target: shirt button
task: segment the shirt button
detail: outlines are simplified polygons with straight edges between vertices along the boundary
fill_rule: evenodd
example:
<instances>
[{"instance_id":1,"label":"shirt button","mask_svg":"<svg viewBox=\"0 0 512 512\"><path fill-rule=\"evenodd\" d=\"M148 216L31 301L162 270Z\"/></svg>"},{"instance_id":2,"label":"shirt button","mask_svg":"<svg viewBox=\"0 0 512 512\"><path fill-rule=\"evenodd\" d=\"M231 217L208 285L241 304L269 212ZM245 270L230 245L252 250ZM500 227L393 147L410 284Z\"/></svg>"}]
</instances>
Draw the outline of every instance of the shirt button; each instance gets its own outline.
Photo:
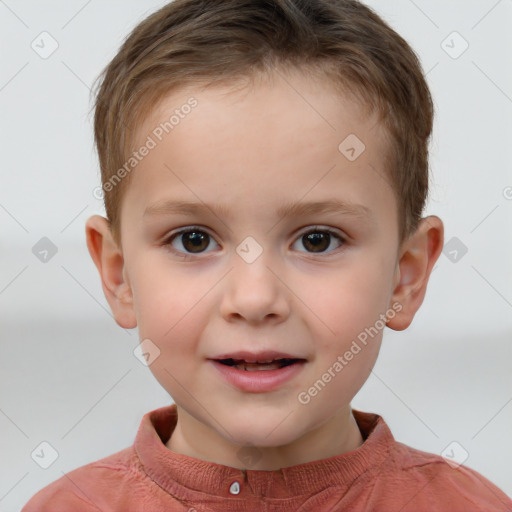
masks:
<instances>
[{"instance_id":1,"label":"shirt button","mask_svg":"<svg viewBox=\"0 0 512 512\"><path fill-rule=\"evenodd\" d=\"M240 485L238 481L234 481L230 486L229 490L230 494L237 495L240 493Z\"/></svg>"}]
</instances>

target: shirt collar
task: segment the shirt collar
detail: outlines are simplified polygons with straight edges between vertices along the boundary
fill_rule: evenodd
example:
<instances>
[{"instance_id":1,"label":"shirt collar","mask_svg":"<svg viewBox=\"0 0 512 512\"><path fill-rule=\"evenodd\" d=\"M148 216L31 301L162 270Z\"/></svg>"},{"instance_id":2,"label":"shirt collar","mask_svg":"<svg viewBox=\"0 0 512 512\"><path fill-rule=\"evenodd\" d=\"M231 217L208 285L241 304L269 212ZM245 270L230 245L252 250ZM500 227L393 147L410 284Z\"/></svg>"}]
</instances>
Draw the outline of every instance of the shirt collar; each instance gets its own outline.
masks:
<instances>
[{"instance_id":1,"label":"shirt collar","mask_svg":"<svg viewBox=\"0 0 512 512\"><path fill-rule=\"evenodd\" d=\"M135 439L134 447L146 474L164 490L180 499L205 501L206 496L247 500L264 497L281 499L314 495L329 487L349 488L355 479L372 467L378 466L385 460L394 441L392 434L382 418L378 415L353 410L354 417L361 431L364 441L360 447L350 452L324 459L270 471L260 470L244 470L198 459L171 451L165 445L176 425L177 419L176 404L152 411L144 416Z\"/></svg>"}]
</instances>

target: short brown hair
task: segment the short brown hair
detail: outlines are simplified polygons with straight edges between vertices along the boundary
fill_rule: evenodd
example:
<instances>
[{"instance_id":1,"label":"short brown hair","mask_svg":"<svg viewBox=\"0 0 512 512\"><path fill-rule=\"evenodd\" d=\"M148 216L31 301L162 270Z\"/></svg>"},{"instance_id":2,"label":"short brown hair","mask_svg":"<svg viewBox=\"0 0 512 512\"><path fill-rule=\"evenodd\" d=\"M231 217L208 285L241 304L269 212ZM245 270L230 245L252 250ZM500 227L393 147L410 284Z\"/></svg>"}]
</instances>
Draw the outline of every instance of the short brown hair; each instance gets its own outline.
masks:
<instances>
[{"instance_id":1,"label":"short brown hair","mask_svg":"<svg viewBox=\"0 0 512 512\"><path fill-rule=\"evenodd\" d=\"M428 145L433 125L433 103L418 58L407 42L368 7L356 0L174 0L146 18L131 32L116 55L97 79L94 126L95 141L99 157L106 212L115 240L120 243L120 208L123 191L129 182L130 174L113 186L105 186L126 162L138 123L173 89L202 82L208 85L228 80L249 78L263 72L271 72L275 66L285 66L322 72L331 83L336 83L359 98L369 111L376 109L391 141L385 165L396 195L398 206L400 242L414 232L421 217L428 192Z\"/></svg>"}]
</instances>

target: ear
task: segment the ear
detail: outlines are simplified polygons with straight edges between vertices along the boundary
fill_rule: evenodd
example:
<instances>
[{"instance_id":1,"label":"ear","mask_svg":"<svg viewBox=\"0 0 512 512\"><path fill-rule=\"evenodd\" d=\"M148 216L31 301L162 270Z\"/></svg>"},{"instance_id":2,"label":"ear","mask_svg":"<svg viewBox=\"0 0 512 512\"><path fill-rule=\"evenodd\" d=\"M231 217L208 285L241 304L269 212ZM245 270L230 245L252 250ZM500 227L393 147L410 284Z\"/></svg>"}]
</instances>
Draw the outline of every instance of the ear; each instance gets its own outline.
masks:
<instances>
[{"instance_id":1,"label":"ear","mask_svg":"<svg viewBox=\"0 0 512 512\"><path fill-rule=\"evenodd\" d=\"M95 214L86 221L86 239L89 252L100 274L103 291L117 323L126 330L137 326L132 293L125 267L122 252L113 238L108 219Z\"/></svg>"},{"instance_id":2,"label":"ear","mask_svg":"<svg viewBox=\"0 0 512 512\"><path fill-rule=\"evenodd\" d=\"M415 314L423 302L428 282L432 269L442 250L444 241L444 227L441 219L435 216L429 216L421 220L415 233L404 242L400 250L395 277L393 294L391 300L391 304L399 303L402 309L397 312L395 316L387 321L387 326L394 330L405 330L411 323Z\"/></svg>"}]
</instances>

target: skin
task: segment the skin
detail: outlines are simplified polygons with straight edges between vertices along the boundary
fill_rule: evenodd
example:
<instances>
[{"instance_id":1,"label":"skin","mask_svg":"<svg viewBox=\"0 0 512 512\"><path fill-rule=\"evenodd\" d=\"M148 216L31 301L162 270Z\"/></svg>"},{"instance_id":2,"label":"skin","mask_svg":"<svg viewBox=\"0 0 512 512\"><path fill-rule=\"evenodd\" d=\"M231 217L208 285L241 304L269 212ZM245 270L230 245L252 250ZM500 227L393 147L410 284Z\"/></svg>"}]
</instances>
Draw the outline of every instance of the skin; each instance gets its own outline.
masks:
<instances>
[{"instance_id":1,"label":"skin","mask_svg":"<svg viewBox=\"0 0 512 512\"><path fill-rule=\"evenodd\" d=\"M149 368L178 406L178 423L166 446L174 452L238 468L247 468L239 456L242 446L255 451L257 460L249 469L272 470L339 455L358 448L363 441L349 403L367 379L375 363L382 339L382 328L307 405L296 398L314 384L363 332L396 304L402 309L386 322L389 329L407 329L424 298L429 277L443 246L443 224L437 216L423 218L414 234L399 245L397 202L384 170L387 141L377 118L366 114L354 100L308 74L283 71L243 89L219 85L205 89L191 88L171 92L138 130L135 146L142 144L155 127L193 96L199 103L135 168L121 206L121 245L114 243L107 220L95 214L86 223L87 246L100 274L103 289L117 323L124 328L138 327L140 340L150 339L161 352ZM227 383L207 358L239 350L256 351L272 349L308 359L300 373L273 392L245 393ZM328 200L334 198L368 207L370 216L359 217L343 213L320 213L284 218L275 213L284 203ZM227 211L195 214L144 214L147 207L171 198L215 205L222 202ZM367 147L352 163L337 148L349 134L355 134ZM248 264L235 250L248 235L254 238L264 251L254 262ZM199 253L184 233L169 241L176 230L199 225L205 234ZM312 230L325 241L317 249L302 236ZM332 228L343 240L324 235L324 228Z\"/></svg>"}]
</instances>

